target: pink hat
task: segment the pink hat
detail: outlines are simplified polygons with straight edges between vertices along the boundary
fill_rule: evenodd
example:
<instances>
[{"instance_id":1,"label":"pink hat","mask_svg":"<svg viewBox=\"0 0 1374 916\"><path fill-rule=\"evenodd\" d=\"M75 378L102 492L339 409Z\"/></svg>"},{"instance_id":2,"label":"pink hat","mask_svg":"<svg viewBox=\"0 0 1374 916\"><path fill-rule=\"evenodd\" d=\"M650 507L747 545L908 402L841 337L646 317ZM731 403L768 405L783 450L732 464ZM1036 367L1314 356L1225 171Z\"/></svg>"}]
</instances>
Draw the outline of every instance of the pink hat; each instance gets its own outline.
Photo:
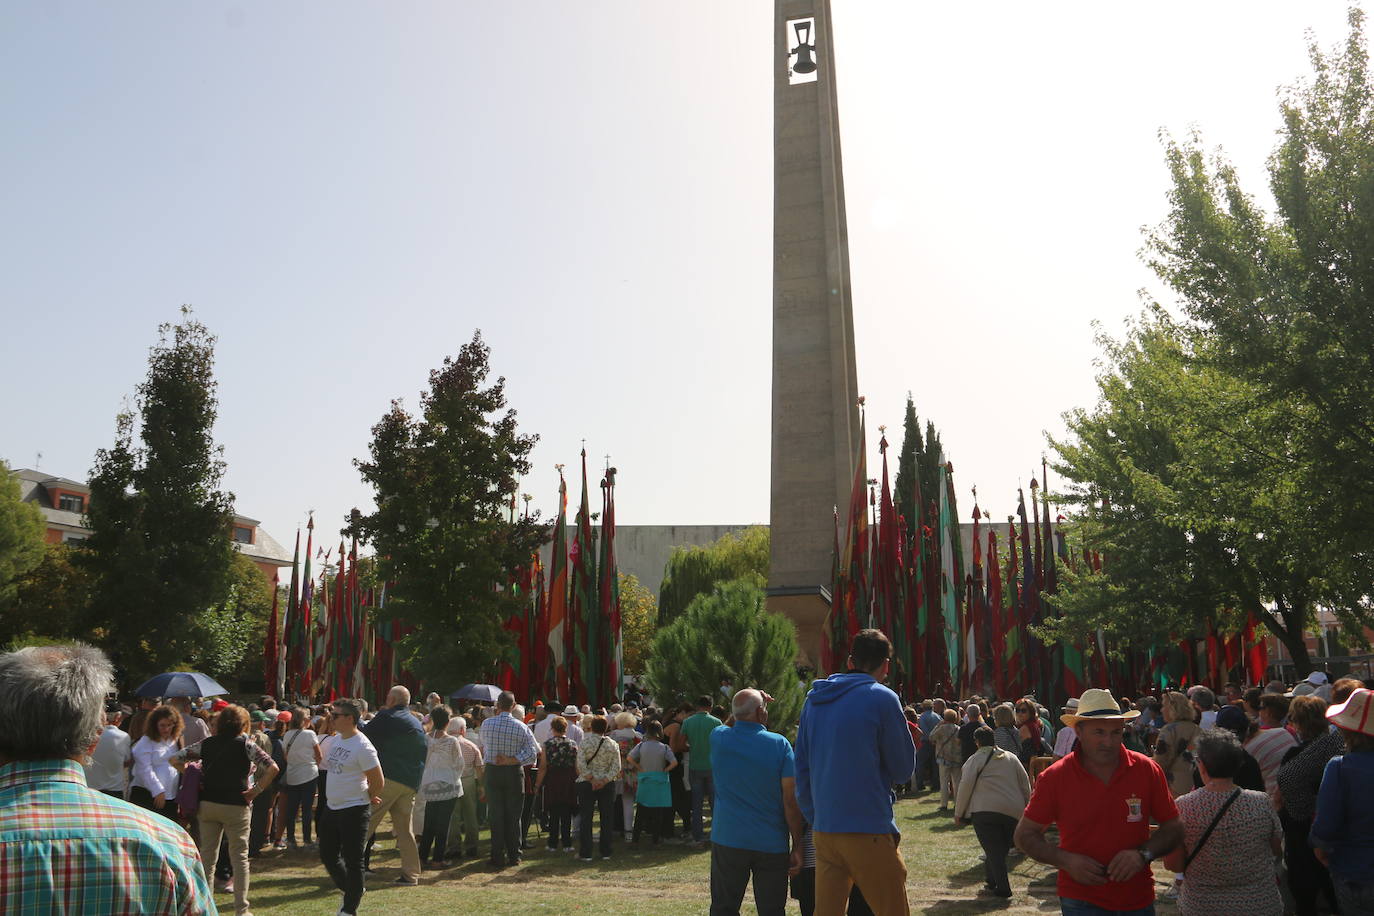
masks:
<instances>
[{"instance_id":1,"label":"pink hat","mask_svg":"<svg viewBox=\"0 0 1374 916\"><path fill-rule=\"evenodd\" d=\"M276 720L280 722L290 722L293 714L288 710L282 710L277 715Z\"/></svg>"},{"instance_id":2,"label":"pink hat","mask_svg":"<svg viewBox=\"0 0 1374 916\"><path fill-rule=\"evenodd\" d=\"M1329 708L1326 712L1326 718L1335 725L1346 730L1374 736L1374 692L1364 688L1354 690L1344 703Z\"/></svg>"}]
</instances>

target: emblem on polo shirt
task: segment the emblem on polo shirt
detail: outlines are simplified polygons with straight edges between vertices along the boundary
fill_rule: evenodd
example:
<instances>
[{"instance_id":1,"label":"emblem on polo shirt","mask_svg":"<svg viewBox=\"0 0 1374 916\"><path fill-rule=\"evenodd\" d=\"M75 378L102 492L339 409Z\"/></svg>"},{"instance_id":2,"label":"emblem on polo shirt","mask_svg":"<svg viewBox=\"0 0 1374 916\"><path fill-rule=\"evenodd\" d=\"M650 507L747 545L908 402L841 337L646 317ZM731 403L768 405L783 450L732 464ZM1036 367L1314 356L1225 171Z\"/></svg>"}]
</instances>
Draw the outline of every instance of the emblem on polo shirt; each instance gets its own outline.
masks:
<instances>
[{"instance_id":1,"label":"emblem on polo shirt","mask_svg":"<svg viewBox=\"0 0 1374 916\"><path fill-rule=\"evenodd\" d=\"M1142 800L1138 797L1130 797L1126 799L1127 811L1127 816L1126 821L1131 823L1143 821Z\"/></svg>"}]
</instances>

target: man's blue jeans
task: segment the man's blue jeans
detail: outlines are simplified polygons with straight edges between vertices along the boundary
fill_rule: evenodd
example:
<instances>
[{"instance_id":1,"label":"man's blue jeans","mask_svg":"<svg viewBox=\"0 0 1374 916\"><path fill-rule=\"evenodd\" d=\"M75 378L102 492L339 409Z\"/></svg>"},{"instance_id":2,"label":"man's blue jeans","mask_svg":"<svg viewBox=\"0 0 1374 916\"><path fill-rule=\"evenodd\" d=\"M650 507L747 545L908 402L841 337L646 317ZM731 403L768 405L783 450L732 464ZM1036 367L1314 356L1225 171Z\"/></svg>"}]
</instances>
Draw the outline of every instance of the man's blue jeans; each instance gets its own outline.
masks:
<instances>
[{"instance_id":1,"label":"man's blue jeans","mask_svg":"<svg viewBox=\"0 0 1374 916\"><path fill-rule=\"evenodd\" d=\"M1061 911L1064 916L1155 916L1156 912L1153 904L1145 908L1129 910L1109 910L1084 901L1068 898L1061 898Z\"/></svg>"},{"instance_id":2,"label":"man's blue jeans","mask_svg":"<svg viewBox=\"0 0 1374 916\"><path fill-rule=\"evenodd\" d=\"M705 800L709 796L711 800L712 813L714 811L714 789L713 774L711 770L700 770L693 768L689 770L692 799L691 822L693 838L699 842L705 840L705 834L703 821Z\"/></svg>"}]
</instances>

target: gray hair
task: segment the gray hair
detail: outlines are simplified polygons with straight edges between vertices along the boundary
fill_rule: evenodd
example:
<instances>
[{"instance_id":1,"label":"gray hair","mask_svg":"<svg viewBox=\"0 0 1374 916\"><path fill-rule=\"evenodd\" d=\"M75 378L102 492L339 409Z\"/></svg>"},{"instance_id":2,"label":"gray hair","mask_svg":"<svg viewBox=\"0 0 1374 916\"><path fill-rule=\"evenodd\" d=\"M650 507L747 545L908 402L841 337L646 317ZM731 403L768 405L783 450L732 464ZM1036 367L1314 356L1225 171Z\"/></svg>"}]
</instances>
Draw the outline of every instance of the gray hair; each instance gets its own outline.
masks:
<instances>
[{"instance_id":1,"label":"gray hair","mask_svg":"<svg viewBox=\"0 0 1374 916\"><path fill-rule=\"evenodd\" d=\"M519 719L523 719L525 712L523 706L517 703L511 710L513 716Z\"/></svg>"},{"instance_id":2,"label":"gray hair","mask_svg":"<svg viewBox=\"0 0 1374 916\"><path fill-rule=\"evenodd\" d=\"M1238 737L1232 732L1223 728L1203 729L1195 739L1194 753L1204 765L1210 777L1226 779L1236 777L1243 763L1246 754Z\"/></svg>"},{"instance_id":3,"label":"gray hair","mask_svg":"<svg viewBox=\"0 0 1374 916\"><path fill-rule=\"evenodd\" d=\"M71 759L82 757L98 737L105 697L113 688L113 667L103 652L83 643L54 646L31 647L0 655L0 755L11 760Z\"/></svg>"},{"instance_id":4,"label":"gray hair","mask_svg":"<svg viewBox=\"0 0 1374 916\"><path fill-rule=\"evenodd\" d=\"M409 689L402 685L394 685L388 692L387 698L388 706L395 707L409 707L411 700L411 695Z\"/></svg>"},{"instance_id":5,"label":"gray hair","mask_svg":"<svg viewBox=\"0 0 1374 916\"><path fill-rule=\"evenodd\" d=\"M1213 709L1216 704L1216 697L1214 692L1208 687L1201 685L1196 685L1188 690L1188 695L1189 699L1205 711Z\"/></svg>"},{"instance_id":6,"label":"gray hair","mask_svg":"<svg viewBox=\"0 0 1374 916\"><path fill-rule=\"evenodd\" d=\"M498 696L496 703L496 709L503 711L511 711L515 705L515 695L510 691L502 691Z\"/></svg>"},{"instance_id":7,"label":"gray hair","mask_svg":"<svg viewBox=\"0 0 1374 916\"><path fill-rule=\"evenodd\" d=\"M757 710L762 707L764 702L762 694L756 689L746 688L737 692L732 699L732 715L739 720L752 720Z\"/></svg>"},{"instance_id":8,"label":"gray hair","mask_svg":"<svg viewBox=\"0 0 1374 916\"><path fill-rule=\"evenodd\" d=\"M455 716L450 719L449 726L449 734L460 736L465 735L467 730L467 721L461 716Z\"/></svg>"}]
</instances>

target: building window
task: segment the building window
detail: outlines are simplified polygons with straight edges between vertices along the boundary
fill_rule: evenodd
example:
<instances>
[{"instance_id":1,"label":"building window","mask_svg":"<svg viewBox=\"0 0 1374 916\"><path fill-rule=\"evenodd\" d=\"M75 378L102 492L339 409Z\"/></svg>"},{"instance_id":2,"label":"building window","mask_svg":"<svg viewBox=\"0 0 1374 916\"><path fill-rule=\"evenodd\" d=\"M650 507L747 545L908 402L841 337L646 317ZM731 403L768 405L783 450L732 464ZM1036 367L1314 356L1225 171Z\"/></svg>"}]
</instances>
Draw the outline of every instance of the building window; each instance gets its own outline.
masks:
<instances>
[{"instance_id":1,"label":"building window","mask_svg":"<svg viewBox=\"0 0 1374 916\"><path fill-rule=\"evenodd\" d=\"M60 510L79 513L84 511L84 497L80 495L68 494L64 493L59 495L58 506Z\"/></svg>"},{"instance_id":2,"label":"building window","mask_svg":"<svg viewBox=\"0 0 1374 916\"><path fill-rule=\"evenodd\" d=\"M68 545L84 545L88 538L84 535L79 535L67 534L64 538L64 543Z\"/></svg>"},{"instance_id":3,"label":"building window","mask_svg":"<svg viewBox=\"0 0 1374 916\"><path fill-rule=\"evenodd\" d=\"M244 526L234 526L233 533L233 540L239 543L248 544L253 544L253 528Z\"/></svg>"}]
</instances>

